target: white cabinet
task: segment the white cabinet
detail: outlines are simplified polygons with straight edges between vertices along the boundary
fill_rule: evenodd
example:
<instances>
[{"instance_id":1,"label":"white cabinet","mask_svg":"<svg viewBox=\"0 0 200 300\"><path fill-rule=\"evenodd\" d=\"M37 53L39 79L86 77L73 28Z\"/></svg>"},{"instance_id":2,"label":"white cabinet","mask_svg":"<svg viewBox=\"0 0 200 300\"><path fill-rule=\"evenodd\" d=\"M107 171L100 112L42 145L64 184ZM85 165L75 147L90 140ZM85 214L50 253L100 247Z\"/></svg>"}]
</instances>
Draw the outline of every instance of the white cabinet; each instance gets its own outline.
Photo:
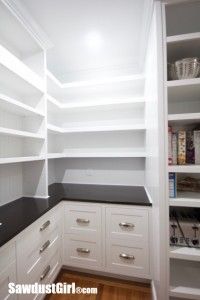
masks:
<instances>
[{"instance_id":1,"label":"white cabinet","mask_svg":"<svg viewBox=\"0 0 200 300\"><path fill-rule=\"evenodd\" d=\"M23 232L17 241L17 271L18 283L28 284L41 283L49 283L53 282L61 267L61 241L62 233L61 210L61 206L59 205L43 216ZM20 295L18 299L40 299L40 297L35 298L37 295Z\"/></svg>"},{"instance_id":2,"label":"white cabinet","mask_svg":"<svg viewBox=\"0 0 200 300\"><path fill-rule=\"evenodd\" d=\"M16 300L17 296L16 295L12 295L8 293L8 283L11 282L16 283L16 271L15 246L14 242L12 243L6 244L5 246L0 249L0 299L3 300Z\"/></svg>"},{"instance_id":3,"label":"white cabinet","mask_svg":"<svg viewBox=\"0 0 200 300\"><path fill-rule=\"evenodd\" d=\"M109 271L115 273L123 274L129 276L137 276L142 277L150 274L149 257L149 214L148 209L140 209L132 207L127 208L123 208L118 206L119 207L114 207L106 208L106 264Z\"/></svg>"},{"instance_id":4,"label":"white cabinet","mask_svg":"<svg viewBox=\"0 0 200 300\"><path fill-rule=\"evenodd\" d=\"M64 251L63 255L64 259L64 264L71 266L93 269L101 269L102 265L102 255L103 251L102 238L102 232L103 228L102 219L102 210L101 205L96 204L96 205L87 203L85 204L81 203L77 204L65 203L64 224Z\"/></svg>"},{"instance_id":5,"label":"white cabinet","mask_svg":"<svg viewBox=\"0 0 200 300\"><path fill-rule=\"evenodd\" d=\"M150 258L149 240L150 216L149 209L145 207L139 207L124 205L112 205L88 203L78 203L66 202L64 212L64 233L63 251L64 263L66 266L97 270L109 273L129 276L143 278L150 278Z\"/></svg>"}]
</instances>

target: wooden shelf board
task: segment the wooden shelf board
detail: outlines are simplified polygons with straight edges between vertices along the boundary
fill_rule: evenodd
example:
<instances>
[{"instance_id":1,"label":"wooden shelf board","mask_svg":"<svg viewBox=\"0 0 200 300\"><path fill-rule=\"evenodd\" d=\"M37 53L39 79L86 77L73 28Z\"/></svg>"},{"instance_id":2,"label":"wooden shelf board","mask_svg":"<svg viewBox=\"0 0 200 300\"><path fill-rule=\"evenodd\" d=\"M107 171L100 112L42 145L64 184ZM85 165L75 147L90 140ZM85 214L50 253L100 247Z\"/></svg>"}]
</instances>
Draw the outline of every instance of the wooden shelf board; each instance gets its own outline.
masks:
<instances>
[{"instance_id":1,"label":"wooden shelf board","mask_svg":"<svg viewBox=\"0 0 200 300\"><path fill-rule=\"evenodd\" d=\"M44 81L35 73L30 69L22 62L5 48L1 45L0 46L0 82L6 82L8 86L8 84L12 84L12 88L16 88L16 90L21 90L22 94L24 89L27 92L28 89L30 93L38 92L43 93L44 93Z\"/></svg>"},{"instance_id":2,"label":"wooden shelf board","mask_svg":"<svg viewBox=\"0 0 200 300\"><path fill-rule=\"evenodd\" d=\"M170 172L181 173L200 173L200 165L172 165L168 166L168 168L169 173Z\"/></svg>"},{"instance_id":3,"label":"wooden shelf board","mask_svg":"<svg viewBox=\"0 0 200 300\"><path fill-rule=\"evenodd\" d=\"M200 298L200 288L191 288L183 286L176 286L178 287L171 286L170 289L170 296L180 298L189 300L190 299L195 300L199 300Z\"/></svg>"},{"instance_id":4,"label":"wooden shelf board","mask_svg":"<svg viewBox=\"0 0 200 300\"><path fill-rule=\"evenodd\" d=\"M84 158L84 157L88 158L92 157L97 158L106 157L115 158L144 158L146 157L146 153L144 152L137 152L131 151L133 152L122 151L116 152L118 151L109 152L111 151L106 152L106 150L104 151L92 151L88 152L79 150L80 151L72 151L74 150L64 153L49 153L48 155L48 159L63 158L72 157L70 158L77 157Z\"/></svg>"},{"instance_id":5,"label":"wooden shelf board","mask_svg":"<svg viewBox=\"0 0 200 300\"><path fill-rule=\"evenodd\" d=\"M12 129L1 127L0 128L0 135L8 135L13 136L20 137L24 138L23 137L31 138L42 139L46 138L43 135L29 132L25 131L18 130Z\"/></svg>"},{"instance_id":6,"label":"wooden shelf board","mask_svg":"<svg viewBox=\"0 0 200 300\"><path fill-rule=\"evenodd\" d=\"M168 121L170 122L174 122L187 124L191 124L200 122L200 113L186 113L182 114L169 114L168 117Z\"/></svg>"},{"instance_id":7,"label":"wooden shelf board","mask_svg":"<svg viewBox=\"0 0 200 300\"><path fill-rule=\"evenodd\" d=\"M178 192L177 194L177 198L170 198L169 201L170 206L188 207L200 207L200 193L190 192Z\"/></svg>"},{"instance_id":8,"label":"wooden shelf board","mask_svg":"<svg viewBox=\"0 0 200 300\"><path fill-rule=\"evenodd\" d=\"M195 248L183 247L171 246L170 249L170 258L186 260L195 261L200 261L200 249Z\"/></svg>"},{"instance_id":9,"label":"wooden shelf board","mask_svg":"<svg viewBox=\"0 0 200 300\"><path fill-rule=\"evenodd\" d=\"M22 157L18 157L4 158L0 158L0 164L5 164L16 163L27 162L36 161L40 161L45 159L45 158L44 154L43 156L36 156Z\"/></svg>"},{"instance_id":10,"label":"wooden shelf board","mask_svg":"<svg viewBox=\"0 0 200 300\"><path fill-rule=\"evenodd\" d=\"M44 114L29 106L19 101L7 96L8 95L0 94L0 108L8 111L18 115L25 116L39 116L44 117Z\"/></svg>"},{"instance_id":11,"label":"wooden shelf board","mask_svg":"<svg viewBox=\"0 0 200 300\"><path fill-rule=\"evenodd\" d=\"M83 127L85 126L79 127L72 127L68 129L67 128L63 128L49 124L47 126L48 130L53 132L56 133L63 134L67 133L90 132L97 132L116 131L124 131L141 130L145 130L145 126L143 124L125 125L109 125L101 126L103 125L95 126L97 125L93 126Z\"/></svg>"}]
</instances>

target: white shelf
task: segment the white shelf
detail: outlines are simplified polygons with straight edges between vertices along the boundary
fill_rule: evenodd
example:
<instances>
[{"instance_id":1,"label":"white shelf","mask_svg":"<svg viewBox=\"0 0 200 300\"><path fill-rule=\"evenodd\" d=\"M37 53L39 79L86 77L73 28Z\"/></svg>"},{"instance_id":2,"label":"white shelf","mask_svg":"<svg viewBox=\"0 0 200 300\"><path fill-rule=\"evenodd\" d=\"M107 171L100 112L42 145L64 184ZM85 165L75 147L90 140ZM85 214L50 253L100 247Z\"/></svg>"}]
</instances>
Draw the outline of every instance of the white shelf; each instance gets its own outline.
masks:
<instances>
[{"instance_id":1,"label":"white shelf","mask_svg":"<svg viewBox=\"0 0 200 300\"><path fill-rule=\"evenodd\" d=\"M111 125L101 126L103 125L95 126L91 126L85 127L87 126L76 127L72 127L68 129L66 128L62 128L54 125L48 124L47 127L50 132L62 134L68 133L89 132L96 132L115 131L126 131L141 130L145 130L145 126L143 124L125 125Z\"/></svg>"},{"instance_id":2,"label":"white shelf","mask_svg":"<svg viewBox=\"0 0 200 300\"><path fill-rule=\"evenodd\" d=\"M167 44L168 60L169 62L173 62L176 60L186 57L194 57L199 56L199 52L198 50L200 47L200 32L195 32L197 33L192 33L179 35L167 37Z\"/></svg>"},{"instance_id":3,"label":"white shelf","mask_svg":"<svg viewBox=\"0 0 200 300\"><path fill-rule=\"evenodd\" d=\"M2 83L7 86L10 85L11 88L15 90L19 93L29 95L32 93L36 93L36 91L40 93L44 93L44 81L36 74L30 69L22 62L5 48L1 45L0 46L0 83Z\"/></svg>"},{"instance_id":4,"label":"white shelf","mask_svg":"<svg viewBox=\"0 0 200 300\"><path fill-rule=\"evenodd\" d=\"M8 95L0 94L0 108L21 116L40 116L44 117L44 114L33 108L19 101L7 96Z\"/></svg>"},{"instance_id":5,"label":"white shelf","mask_svg":"<svg viewBox=\"0 0 200 300\"><path fill-rule=\"evenodd\" d=\"M63 103L59 101L53 97L49 95L48 94L47 99L51 105L52 104L54 109L65 110L71 110L90 109L100 109L113 108L117 107L133 105L138 104L143 104L145 103L145 99L143 97L119 99L117 100L111 100L109 99L101 101L86 102L68 103Z\"/></svg>"},{"instance_id":6,"label":"white shelf","mask_svg":"<svg viewBox=\"0 0 200 300\"><path fill-rule=\"evenodd\" d=\"M168 168L169 173L170 172L181 173L200 173L200 165L172 165L168 166Z\"/></svg>"},{"instance_id":7,"label":"white shelf","mask_svg":"<svg viewBox=\"0 0 200 300\"><path fill-rule=\"evenodd\" d=\"M43 135L29 132L18 130L6 128L0 127L0 135L8 135L13 136L20 137L24 138L23 137L39 139L44 139L45 137Z\"/></svg>"},{"instance_id":8,"label":"white shelf","mask_svg":"<svg viewBox=\"0 0 200 300\"><path fill-rule=\"evenodd\" d=\"M176 297L181 299L185 299L190 300L188 299L195 300L199 300L200 298L200 288L191 288L183 286L179 286L175 287L171 286L170 289L170 296L172 297Z\"/></svg>"},{"instance_id":9,"label":"white shelf","mask_svg":"<svg viewBox=\"0 0 200 300\"><path fill-rule=\"evenodd\" d=\"M170 249L170 258L186 260L195 261L200 261L200 249L194 248L185 247L181 247L171 246Z\"/></svg>"},{"instance_id":10,"label":"white shelf","mask_svg":"<svg viewBox=\"0 0 200 300\"><path fill-rule=\"evenodd\" d=\"M190 41L194 42L195 40L199 40L200 42L200 32L195 32L197 33L180 34L182 35L168 36L167 38L167 42L168 44L173 43L183 42L186 41ZM195 46L191 44L190 44L190 46Z\"/></svg>"},{"instance_id":11,"label":"white shelf","mask_svg":"<svg viewBox=\"0 0 200 300\"><path fill-rule=\"evenodd\" d=\"M170 206L187 207L200 207L200 193L190 192L178 192L177 197L178 198L170 198L169 201Z\"/></svg>"},{"instance_id":12,"label":"white shelf","mask_svg":"<svg viewBox=\"0 0 200 300\"><path fill-rule=\"evenodd\" d=\"M71 158L75 157L86 158L99 158L103 157L108 158L144 158L146 157L146 153L141 151L142 152L126 151L121 151L117 152L116 150L112 152L108 151L107 152L102 150L103 151L84 151L80 149L76 149L75 151L74 149L64 153L49 153L48 155L48 159L65 158Z\"/></svg>"},{"instance_id":13,"label":"white shelf","mask_svg":"<svg viewBox=\"0 0 200 300\"><path fill-rule=\"evenodd\" d=\"M167 85L169 89L171 88L182 87L187 86L187 88L195 86L199 86L200 84L200 78L194 78L192 79L176 80L167 81Z\"/></svg>"},{"instance_id":14,"label":"white shelf","mask_svg":"<svg viewBox=\"0 0 200 300\"><path fill-rule=\"evenodd\" d=\"M180 124L181 123L187 124L196 123L200 122L200 113L186 113L182 114L172 114L168 115L168 121L171 121L176 122Z\"/></svg>"},{"instance_id":15,"label":"white shelf","mask_svg":"<svg viewBox=\"0 0 200 300\"><path fill-rule=\"evenodd\" d=\"M40 161L45 159L45 156L31 156L27 157L18 157L4 158L0 158L0 164L5 164L18 163L27 162L36 161Z\"/></svg>"}]
</instances>

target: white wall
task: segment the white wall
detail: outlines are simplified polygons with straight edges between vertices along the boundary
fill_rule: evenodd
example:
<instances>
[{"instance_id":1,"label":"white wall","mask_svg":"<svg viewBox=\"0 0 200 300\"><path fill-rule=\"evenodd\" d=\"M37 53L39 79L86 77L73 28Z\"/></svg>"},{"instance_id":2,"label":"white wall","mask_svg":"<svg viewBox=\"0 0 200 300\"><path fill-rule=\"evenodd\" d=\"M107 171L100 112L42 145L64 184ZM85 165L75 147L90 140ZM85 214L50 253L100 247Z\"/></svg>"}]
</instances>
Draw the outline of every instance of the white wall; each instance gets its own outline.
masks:
<instances>
[{"instance_id":1,"label":"white wall","mask_svg":"<svg viewBox=\"0 0 200 300\"><path fill-rule=\"evenodd\" d=\"M162 31L161 8L161 4L156 1L151 25L146 60L146 84L145 89L146 109L146 122L147 126L146 139L146 149L147 153L145 179L145 185L153 203L152 212L152 254L153 258L152 263L153 288L155 293L154 298L160 300L168 299L167 284L167 260L168 238L165 232L166 228L165 223L166 214L165 207L165 194L164 177L166 173L164 170L165 169L164 140L164 132L165 128L163 120L164 115L163 98L163 70L162 66L163 62L162 51Z\"/></svg>"},{"instance_id":2,"label":"white wall","mask_svg":"<svg viewBox=\"0 0 200 300\"><path fill-rule=\"evenodd\" d=\"M98 184L135 185L144 185L144 160L142 159L125 158L121 159L115 158L83 158L65 159L55 159L55 178L52 172L53 170L53 163L50 164L51 168L51 171L49 175L49 184L53 183L53 181L57 182L68 183Z\"/></svg>"}]
</instances>

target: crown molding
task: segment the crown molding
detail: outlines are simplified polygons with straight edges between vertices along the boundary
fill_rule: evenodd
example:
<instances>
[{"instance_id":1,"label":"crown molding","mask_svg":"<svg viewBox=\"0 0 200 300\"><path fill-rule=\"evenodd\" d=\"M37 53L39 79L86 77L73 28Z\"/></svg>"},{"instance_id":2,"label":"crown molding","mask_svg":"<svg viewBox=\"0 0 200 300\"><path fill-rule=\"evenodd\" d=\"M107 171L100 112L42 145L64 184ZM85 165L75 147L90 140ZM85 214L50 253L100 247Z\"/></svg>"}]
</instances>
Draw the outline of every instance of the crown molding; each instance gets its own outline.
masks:
<instances>
[{"instance_id":1,"label":"crown molding","mask_svg":"<svg viewBox=\"0 0 200 300\"><path fill-rule=\"evenodd\" d=\"M53 47L54 46L53 44L42 29L36 22L28 11L20 1L16 0L0 0L9 10L23 26L35 40L40 46L42 49L47 50Z\"/></svg>"}]
</instances>

